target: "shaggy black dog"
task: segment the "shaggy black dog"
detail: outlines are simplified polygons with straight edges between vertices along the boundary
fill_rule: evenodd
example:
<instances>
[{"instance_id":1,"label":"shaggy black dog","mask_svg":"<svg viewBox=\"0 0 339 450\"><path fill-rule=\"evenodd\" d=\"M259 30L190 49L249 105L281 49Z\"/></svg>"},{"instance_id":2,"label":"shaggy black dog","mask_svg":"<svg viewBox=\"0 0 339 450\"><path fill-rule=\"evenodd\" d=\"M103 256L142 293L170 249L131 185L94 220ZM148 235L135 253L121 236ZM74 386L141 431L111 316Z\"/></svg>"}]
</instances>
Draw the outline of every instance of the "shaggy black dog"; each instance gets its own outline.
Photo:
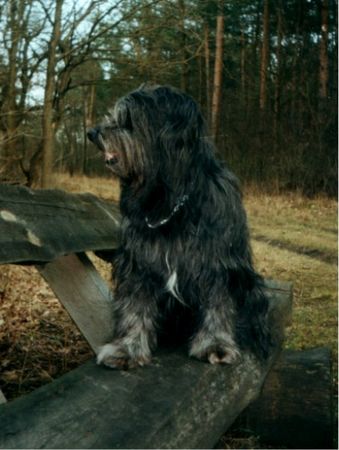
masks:
<instances>
[{"instance_id":1,"label":"shaggy black dog","mask_svg":"<svg viewBox=\"0 0 339 450\"><path fill-rule=\"evenodd\" d=\"M114 314L115 324L113 341L102 348L98 356L98 362L113 368L129 368L150 363L152 352L164 335L175 340L179 336L185 338L189 348L189 355L213 363L234 363L240 355L242 349L250 348L261 358L266 358L269 342L266 322L267 300L263 292L261 277L255 271L252 264L248 230L236 177L216 159L213 145L207 135L204 121L195 100L173 88L160 86L144 86L119 100L111 114L104 123L88 132L88 138L104 152L106 163L121 181L122 243L112 259L115 290Z\"/></svg>"}]
</instances>

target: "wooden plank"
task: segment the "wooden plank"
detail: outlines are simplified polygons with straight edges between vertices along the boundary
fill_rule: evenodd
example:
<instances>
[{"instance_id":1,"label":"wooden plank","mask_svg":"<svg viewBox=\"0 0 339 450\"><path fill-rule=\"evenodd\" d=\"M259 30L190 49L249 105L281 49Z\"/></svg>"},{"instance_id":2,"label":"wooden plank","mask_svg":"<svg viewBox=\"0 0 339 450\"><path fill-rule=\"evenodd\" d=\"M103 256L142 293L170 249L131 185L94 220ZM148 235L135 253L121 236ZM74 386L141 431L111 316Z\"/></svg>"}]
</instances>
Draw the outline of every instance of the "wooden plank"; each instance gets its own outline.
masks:
<instances>
[{"instance_id":1,"label":"wooden plank","mask_svg":"<svg viewBox=\"0 0 339 450\"><path fill-rule=\"evenodd\" d=\"M276 334L280 339L267 363L262 366L253 355L244 353L239 363L233 366L214 366L188 358L186 351L160 352L155 356L152 365L127 372L113 371L97 365L91 362L27 396L0 407L0 448L212 448L218 440L239 414L258 394L268 371L279 351L282 332ZM285 327L285 317L290 314L292 297L290 286L275 284L270 288L270 325L272 329Z\"/></svg>"},{"instance_id":2,"label":"wooden plank","mask_svg":"<svg viewBox=\"0 0 339 450\"><path fill-rule=\"evenodd\" d=\"M36 266L53 291L66 309L96 354L98 350L98 347L109 341L112 336L113 325L112 314L112 293L91 262L85 254L72 255L58 257L56 260L46 264Z\"/></svg>"},{"instance_id":3,"label":"wooden plank","mask_svg":"<svg viewBox=\"0 0 339 450\"><path fill-rule=\"evenodd\" d=\"M333 398L332 387L332 362L330 349L323 347L299 351L283 351L266 379L260 397L245 410L237 420L230 431L233 435L240 431L244 436L244 430L251 436L259 436L262 444L289 448L310 449L320 449L333 448L334 441L333 412L332 402Z\"/></svg>"},{"instance_id":4,"label":"wooden plank","mask_svg":"<svg viewBox=\"0 0 339 450\"><path fill-rule=\"evenodd\" d=\"M90 194L73 195L59 190L33 190L20 186L0 185L0 263L42 262L51 260L62 255L92 250L107 250L115 248L119 239L120 216L118 206L112 203L102 201Z\"/></svg>"}]
</instances>

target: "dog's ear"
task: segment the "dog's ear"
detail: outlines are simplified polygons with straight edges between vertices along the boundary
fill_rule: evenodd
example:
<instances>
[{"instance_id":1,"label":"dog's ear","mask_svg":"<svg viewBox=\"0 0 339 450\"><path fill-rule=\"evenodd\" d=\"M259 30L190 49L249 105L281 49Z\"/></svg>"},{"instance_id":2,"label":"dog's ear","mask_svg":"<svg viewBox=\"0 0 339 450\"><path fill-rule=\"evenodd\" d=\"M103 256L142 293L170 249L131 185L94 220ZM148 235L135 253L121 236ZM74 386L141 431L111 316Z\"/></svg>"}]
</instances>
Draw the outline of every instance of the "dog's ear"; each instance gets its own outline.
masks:
<instances>
[{"instance_id":1,"label":"dog's ear","mask_svg":"<svg viewBox=\"0 0 339 450\"><path fill-rule=\"evenodd\" d=\"M169 114L157 138L155 149L155 165L158 169L162 179L172 195L168 197L169 203L173 205L177 199L186 194L192 181L198 176L196 171L200 171L201 166L198 162L201 149L200 138L202 132L203 120L199 111L196 105L186 105L182 104Z\"/></svg>"},{"instance_id":2,"label":"dog's ear","mask_svg":"<svg viewBox=\"0 0 339 450\"><path fill-rule=\"evenodd\" d=\"M198 139L201 137L204 125L203 119L197 106L193 101L186 104L186 103L182 105L169 115L160 135L163 145L167 146L167 144L172 148L179 148L185 146L189 150L194 147Z\"/></svg>"}]
</instances>

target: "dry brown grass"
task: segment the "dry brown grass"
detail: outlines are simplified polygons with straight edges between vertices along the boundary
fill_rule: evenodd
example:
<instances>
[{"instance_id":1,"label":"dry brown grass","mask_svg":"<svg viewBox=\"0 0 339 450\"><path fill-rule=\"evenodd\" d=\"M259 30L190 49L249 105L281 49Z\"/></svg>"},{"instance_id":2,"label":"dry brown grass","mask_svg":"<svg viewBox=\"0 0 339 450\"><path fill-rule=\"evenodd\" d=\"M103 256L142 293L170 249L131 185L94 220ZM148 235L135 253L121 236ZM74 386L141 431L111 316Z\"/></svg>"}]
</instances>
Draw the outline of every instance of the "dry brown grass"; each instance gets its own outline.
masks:
<instances>
[{"instance_id":1,"label":"dry brown grass","mask_svg":"<svg viewBox=\"0 0 339 450\"><path fill-rule=\"evenodd\" d=\"M276 196L258 195L253 196L250 192L245 199L252 235L252 242L256 263L259 270L265 277L294 282L294 301L293 320L286 343L286 347L298 349L326 345L331 347L336 357L337 353L337 266L336 262L337 248L337 201L325 198L307 199L297 195ZM256 239L256 235L265 236L266 241Z\"/></svg>"},{"instance_id":2,"label":"dry brown grass","mask_svg":"<svg viewBox=\"0 0 339 450\"><path fill-rule=\"evenodd\" d=\"M113 178L107 178L89 177L78 175L70 177L68 174L61 173L54 175L51 188L58 188L69 192L78 193L91 193L103 199L108 200L119 201L120 191L119 183Z\"/></svg>"},{"instance_id":3,"label":"dry brown grass","mask_svg":"<svg viewBox=\"0 0 339 450\"><path fill-rule=\"evenodd\" d=\"M252 242L256 265L264 277L292 281L294 285L294 302L293 323L288 332L286 345L290 348L299 349L325 345L331 347L335 355L337 351L337 266L333 262L337 249L337 202L321 197L311 200L295 194L275 196L245 191L245 202L253 238ZM51 291L34 268L15 266L2 266L0 274L0 386L7 398L11 399L30 391L70 370L93 356L89 347ZM103 198L117 200L119 196L119 184L109 179L103 179L57 175L53 186L73 192L90 192ZM223 448L259 448L258 440L225 440ZM109 267L92 256L99 270L108 281L109 277Z\"/></svg>"}]
</instances>

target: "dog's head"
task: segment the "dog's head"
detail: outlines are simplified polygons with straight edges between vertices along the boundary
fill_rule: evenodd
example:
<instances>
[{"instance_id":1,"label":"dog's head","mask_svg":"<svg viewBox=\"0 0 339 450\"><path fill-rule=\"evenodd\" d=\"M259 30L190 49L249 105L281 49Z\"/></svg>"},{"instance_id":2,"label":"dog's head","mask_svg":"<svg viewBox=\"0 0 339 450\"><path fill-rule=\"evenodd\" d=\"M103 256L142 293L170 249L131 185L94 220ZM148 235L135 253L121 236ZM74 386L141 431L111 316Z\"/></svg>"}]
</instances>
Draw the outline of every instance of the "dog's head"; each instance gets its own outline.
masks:
<instances>
[{"instance_id":1,"label":"dog's head","mask_svg":"<svg viewBox=\"0 0 339 450\"><path fill-rule=\"evenodd\" d=\"M175 179L181 182L184 177L197 166L196 162L200 157L200 165L205 132L204 121L197 105L191 97L173 88L164 86L147 86L143 86L118 100L113 110L103 123L87 132L88 137L98 148L104 152L106 163L116 175L123 179L138 183L161 176L170 185L170 179Z\"/></svg>"}]
</instances>

